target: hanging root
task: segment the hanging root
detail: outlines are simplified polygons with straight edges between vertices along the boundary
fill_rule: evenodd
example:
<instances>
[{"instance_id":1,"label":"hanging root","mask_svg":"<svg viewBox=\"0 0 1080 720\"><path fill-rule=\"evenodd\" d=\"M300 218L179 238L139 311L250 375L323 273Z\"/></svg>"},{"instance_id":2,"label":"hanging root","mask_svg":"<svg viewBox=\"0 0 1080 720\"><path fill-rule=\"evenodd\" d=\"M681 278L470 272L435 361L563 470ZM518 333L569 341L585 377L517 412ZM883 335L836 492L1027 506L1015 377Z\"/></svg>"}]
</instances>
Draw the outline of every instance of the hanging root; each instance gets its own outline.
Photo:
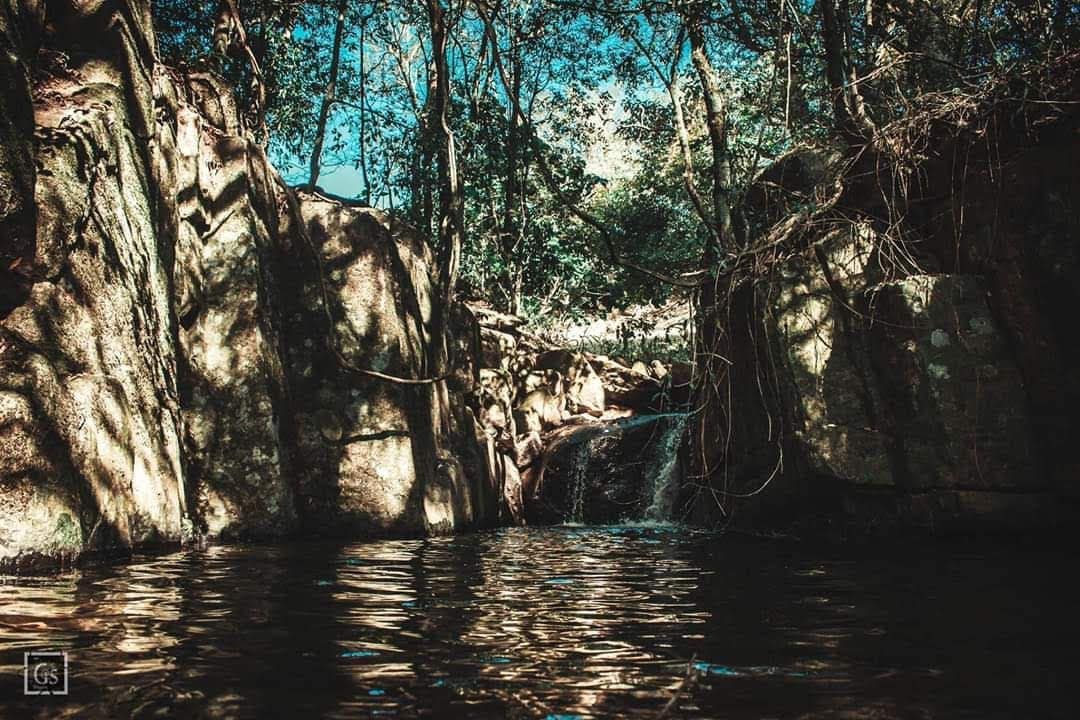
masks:
<instances>
[{"instance_id":1,"label":"hanging root","mask_svg":"<svg viewBox=\"0 0 1080 720\"><path fill-rule=\"evenodd\" d=\"M756 496L785 471L785 420L780 370L786 361L775 358L776 338L770 337L770 320L785 264L807 262L806 253L811 251L821 266L840 312L867 323L884 322L875 316L872 297L867 310L856 308L833 277L825 253L815 243L834 232L859 232L868 238L877 272L883 282L922 272L918 248L921 232L908 217L914 204L945 199L925 195L925 166L937 150L950 144L963 148L986 142L989 156L997 162L988 171L1002 178L1001 159L995 145L1004 125L1031 131L1077 109L1074 88L1080 65L1080 51L1060 55L1022 73L982 78L978 85L967 82L950 91L925 93L907 103L907 112L900 118L876 128L872 138L827 169L825 180L803 195L760 177L754 188L789 199L795 208L752 237L745 247L725 257L716 278L698 293L695 309L698 325L694 338L695 415L698 427L692 436L692 473L687 476L695 504L703 496L712 497L725 523L731 522L735 499ZM764 480L750 468L753 481L748 488L739 486L747 472L738 466L735 427L736 414L756 409L734 407L733 382L754 383L769 439L775 449L776 461ZM966 155L954 166L951 192L961 199L969 170ZM736 352L743 342L754 347L750 362L738 365L745 353ZM748 327L749 337L731 335L742 323ZM739 292L751 294L749 302L734 301ZM778 164L807 148L801 148L780 159ZM747 378L748 364L752 364L753 378Z\"/></svg>"}]
</instances>

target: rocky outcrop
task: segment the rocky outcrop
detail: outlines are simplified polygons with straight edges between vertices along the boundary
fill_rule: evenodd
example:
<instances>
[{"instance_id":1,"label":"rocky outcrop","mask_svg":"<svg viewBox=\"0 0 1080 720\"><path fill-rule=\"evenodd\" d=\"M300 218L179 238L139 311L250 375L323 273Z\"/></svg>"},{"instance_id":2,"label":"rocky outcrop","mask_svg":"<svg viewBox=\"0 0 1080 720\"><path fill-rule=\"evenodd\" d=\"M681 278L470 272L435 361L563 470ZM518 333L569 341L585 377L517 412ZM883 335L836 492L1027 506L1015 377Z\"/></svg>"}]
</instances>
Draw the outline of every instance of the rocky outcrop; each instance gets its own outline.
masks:
<instances>
[{"instance_id":1,"label":"rocky outcrop","mask_svg":"<svg viewBox=\"0 0 1080 720\"><path fill-rule=\"evenodd\" d=\"M430 279L433 260L430 248L411 231L377 210L349 206L312 195L302 195L298 219L285 214L286 235L293 243L284 250L298 261L282 282L286 305L285 333L296 426L297 491L305 526L313 532L350 532L408 534L451 531L479 525L496 512L495 489L476 479L489 477L477 439L474 416L465 404L461 387L449 392L444 382L431 382L439 373L439 346L433 325L439 302ZM384 379L363 373L366 369L389 377Z\"/></svg>"},{"instance_id":2,"label":"rocky outcrop","mask_svg":"<svg viewBox=\"0 0 1080 720\"><path fill-rule=\"evenodd\" d=\"M823 528L835 523L860 532L889 532L907 527L939 532L1013 528L1030 520L1044 528L1059 520L1059 497L1040 465L1022 375L987 301L984 279L973 275L910 275L900 279L873 283L871 246L856 235L827 237L817 246L830 269L828 277L812 251L792 262L782 280L768 292L742 289L734 302L739 320L730 329L758 341L732 356L730 404L736 409L727 435L727 497L762 494L736 505L738 521L750 527Z\"/></svg>"},{"instance_id":3,"label":"rocky outcrop","mask_svg":"<svg viewBox=\"0 0 1080 720\"><path fill-rule=\"evenodd\" d=\"M497 466L466 398L477 389L479 326L466 308L454 308L452 338L431 324L440 311L429 251L413 233L376 211L295 193L283 185L258 145L250 140L226 86L209 74L174 72L155 63L148 3L50 3L50 24L42 28L36 2L0 5L4 107L18 108L0 122L0 216L3 269L0 315L0 568L27 568L81 555L199 537L230 539L281 537L292 533L370 535L435 533L496 523L507 468ZM33 108L33 122L19 114Z\"/></svg>"},{"instance_id":4,"label":"rocky outcrop","mask_svg":"<svg viewBox=\"0 0 1080 720\"><path fill-rule=\"evenodd\" d=\"M672 392L671 373L662 363L652 368L645 368L642 363L637 363L640 367L630 367L602 355L585 354L591 365L595 368L605 392L606 402L611 405L630 409L636 412L656 412L673 405L685 404L686 397L684 392L682 404Z\"/></svg>"},{"instance_id":5,"label":"rocky outcrop","mask_svg":"<svg viewBox=\"0 0 1080 720\"><path fill-rule=\"evenodd\" d=\"M235 112L206 112L207 104L230 94L220 81L206 73L182 76L159 67L155 87L162 180L174 189L176 201L163 207L163 235L175 244L174 303L179 326L177 356L179 366L187 483L200 530L213 538L250 538L279 536L295 530L297 521L287 424L290 411L282 350L281 303L275 252L283 237L277 218L277 194L271 170L260 148L243 134Z\"/></svg>"},{"instance_id":6,"label":"rocky outcrop","mask_svg":"<svg viewBox=\"0 0 1080 720\"><path fill-rule=\"evenodd\" d=\"M790 386L788 402L799 422L798 437L806 446L812 472L866 485L907 488L987 488L1016 489L1038 487L1020 375L987 305L981 279L966 275L913 275L872 285L873 242L862 233L832 234L820 243L814 262L791 262L771 301L769 314ZM852 303L874 313L862 323L842 303Z\"/></svg>"},{"instance_id":7,"label":"rocky outcrop","mask_svg":"<svg viewBox=\"0 0 1080 720\"><path fill-rule=\"evenodd\" d=\"M32 182L33 201L24 196L18 211L3 218L20 229L2 238L5 266L16 275L15 294L7 293L0 328L0 564L29 564L77 555L83 551L182 539L190 516L184 484L172 295L173 249L157 231L157 179L147 144L151 98L143 78L132 80L133 69L147 70L152 60L147 18L117 6L103 6L93 13L75 4L51 3L52 26L36 71L41 79L33 89L35 178L18 171L21 159L14 163L20 193ZM24 133L27 86L3 99L17 123L4 130ZM33 14L12 17L10 4L5 2L5 24L31 32ZM4 47L6 57L25 58L32 41L24 34L20 45ZM31 138L20 133L9 146L20 158ZM96 51L108 53L109 61L79 45L92 36ZM54 43L64 43L70 53L60 56ZM69 35L74 24L81 24L82 36Z\"/></svg>"},{"instance_id":8,"label":"rocky outcrop","mask_svg":"<svg viewBox=\"0 0 1080 720\"><path fill-rule=\"evenodd\" d=\"M786 253L765 278L734 283L731 294L705 300L701 336L715 353L709 381L700 383L691 473L705 478L712 491L697 506L697 518L705 523L732 522L744 528L846 533L1044 531L1062 527L1075 513L1075 459L1063 440L1079 429L1069 358L1076 358L1070 304L1079 296L1073 238L1078 230L1072 192L1079 182L1075 164L1062 159L1074 153L1077 112L998 130L993 161L978 151L985 138L932 137L942 157L924 158L901 224L886 231L873 221L897 210L873 204L879 189L860 186L866 177L848 178L839 220L821 221L792 237L805 244ZM787 157L767 172L762 191L747 196L767 225L790 217L809 198L829 196L837 179L837 159L804 152ZM964 152L968 175L958 179L949 168L953 152ZM1013 119L1020 109L993 110ZM953 183L961 183L964 192L953 197Z\"/></svg>"},{"instance_id":9,"label":"rocky outcrop","mask_svg":"<svg viewBox=\"0 0 1080 720\"><path fill-rule=\"evenodd\" d=\"M582 354L560 349L546 352L537 357L534 366L535 371L554 373L561 381L567 411L571 414L586 414L598 417L603 414L606 407L605 389L601 376L597 373L589 359Z\"/></svg>"}]
</instances>

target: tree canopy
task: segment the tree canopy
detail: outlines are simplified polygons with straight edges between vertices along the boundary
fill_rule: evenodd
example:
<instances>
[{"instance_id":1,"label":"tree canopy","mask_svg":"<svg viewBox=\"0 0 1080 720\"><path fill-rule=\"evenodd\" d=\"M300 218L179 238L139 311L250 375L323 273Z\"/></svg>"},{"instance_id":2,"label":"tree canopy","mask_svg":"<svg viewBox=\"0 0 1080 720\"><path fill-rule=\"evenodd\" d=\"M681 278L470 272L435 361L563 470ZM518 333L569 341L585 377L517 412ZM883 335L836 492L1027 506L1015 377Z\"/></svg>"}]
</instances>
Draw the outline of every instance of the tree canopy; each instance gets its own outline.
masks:
<instances>
[{"instance_id":1,"label":"tree canopy","mask_svg":"<svg viewBox=\"0 0 1080 720\"><path fill-rule=\"evenodd\" d=\"M883 127L912 113L926 95L965 94L1075 46L1080 10L1067 0L816 0L159 0L154 5L161 57L169 63L213 70L230 79L248 110L248 124L292 183L386 208L415 224L439 249L449 294L484 299L500 309L538 316L663 300L723 268L765 230L765 220L746 200L747 190L765 167L794 148L813 145L853 154Z\"/></svg>"}]
</instances>

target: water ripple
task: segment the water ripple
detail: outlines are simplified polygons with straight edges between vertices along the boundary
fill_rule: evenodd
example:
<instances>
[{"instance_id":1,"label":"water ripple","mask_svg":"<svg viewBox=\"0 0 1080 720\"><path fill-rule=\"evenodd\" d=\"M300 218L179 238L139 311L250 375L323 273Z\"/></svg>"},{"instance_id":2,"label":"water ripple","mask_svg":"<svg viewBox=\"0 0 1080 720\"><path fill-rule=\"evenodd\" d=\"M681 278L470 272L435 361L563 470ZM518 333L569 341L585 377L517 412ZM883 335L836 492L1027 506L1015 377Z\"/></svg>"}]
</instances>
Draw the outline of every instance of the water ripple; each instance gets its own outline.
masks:
<instances>
[{"instance_id":1,"label":"water ripple","mask_svg":"<svg viewBox=\"0 0 1080 720\"><path fill-rule=\"evenodd\" d=\"M0 716L53 717L60 705L20 700L22 651L56 647L70 651L71 691L62 709L72 717L420 717L656 717L669 705L674 716L954 717L1053 716L1076 663L1071 654L1078 636L1066 603L1027 555L946 554L936 550L829 557L800 548L764 543L740 543L670 525L503 530L462 537L334 545L302 544L285 547L218 547L139 559L125 566L94 568L51 579L0 580L0 672L12 691L0 695Z\"/></svg>"}]
</instances>

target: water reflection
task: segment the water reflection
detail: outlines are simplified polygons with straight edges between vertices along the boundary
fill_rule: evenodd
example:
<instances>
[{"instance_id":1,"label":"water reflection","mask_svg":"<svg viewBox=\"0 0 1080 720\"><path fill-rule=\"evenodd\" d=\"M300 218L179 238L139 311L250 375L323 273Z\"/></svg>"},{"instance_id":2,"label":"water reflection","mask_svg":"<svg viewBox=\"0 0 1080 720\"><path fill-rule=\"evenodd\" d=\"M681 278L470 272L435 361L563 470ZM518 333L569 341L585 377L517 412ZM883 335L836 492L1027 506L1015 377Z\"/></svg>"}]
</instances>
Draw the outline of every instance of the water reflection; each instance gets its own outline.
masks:
<instances>
[{"instance_id":1,"label":"water reflection","mask_svg":"<svg viewBox=\"0 0 1080 720\"><path fill-rule=\"evenodd\" d=\"M1079 663L1070 655L1078 627L1045 567L1065 568L1068 558L1021 552L973 554L927 547L840 554L767 543L741 543L679 528L647 527L514 529L463 537L337 545L298 544L286 547L213 548L139 560L125 566L91 569L56 579L8 581L0 588L1 716L176 717L658 716L705 717L957 717L1071 716L1064 691ZM70 697L21 699L23 649L64 648L71 652Z\"/></svg>"}]
</instances>

